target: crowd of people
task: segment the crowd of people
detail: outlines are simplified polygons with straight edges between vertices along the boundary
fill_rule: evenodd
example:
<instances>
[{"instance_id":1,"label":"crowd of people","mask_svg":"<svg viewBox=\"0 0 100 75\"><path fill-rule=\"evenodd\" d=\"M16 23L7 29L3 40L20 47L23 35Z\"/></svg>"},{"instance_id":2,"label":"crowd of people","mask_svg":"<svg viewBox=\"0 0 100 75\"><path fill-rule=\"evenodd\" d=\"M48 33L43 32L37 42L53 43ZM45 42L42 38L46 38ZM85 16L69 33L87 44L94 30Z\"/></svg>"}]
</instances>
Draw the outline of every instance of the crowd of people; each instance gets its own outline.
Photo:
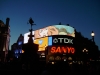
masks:
<instances>
[{"instance_id":1,"label":"crowd of people","mask_svg":"<svg viewBox=\"0 0 100 75\"><path fill-rule=\"evenodd\" d=\"M33 64L33 67L32 65L28 64L29 65L18 63L19 62L16 63L10 62L8 63L0 63L0 71L4 72L3 73L11 74L15 73L13 74L19 74L19 73L27 75L31 75L35 73L35 75L57 75L55 74L60 75L74 75L72 74L77 75L82 75L80 74L88 75L92 75L90 74L95 75L100 75L100 64L98 63L83 64L79 64L75 63L73 64L69 64L66 62L67 63L62 63L50 64L46 64L42 62L41 62L36 65L37 64ZM31 69L31 65L32 67Z\"/></svg>"}]
</instances>

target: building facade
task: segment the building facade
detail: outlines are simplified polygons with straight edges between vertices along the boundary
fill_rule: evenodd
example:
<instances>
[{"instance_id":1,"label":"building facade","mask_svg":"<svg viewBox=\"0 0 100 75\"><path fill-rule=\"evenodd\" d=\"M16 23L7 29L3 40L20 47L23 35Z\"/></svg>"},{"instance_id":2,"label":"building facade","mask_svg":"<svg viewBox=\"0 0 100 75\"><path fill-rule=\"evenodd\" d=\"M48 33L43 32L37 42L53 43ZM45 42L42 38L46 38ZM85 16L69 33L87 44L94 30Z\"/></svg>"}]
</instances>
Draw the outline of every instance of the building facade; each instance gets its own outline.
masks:
<instances>
[{"instance_id":1,"label":"building facade","mask_svg":"<svg viewBox=\"0 0 100 75\"><path fill-rule=\"evenodd\" d=\"M5 62L6 61L6 57L8 53L9 49L10 39L10 28L9 24L10 18L7 18L6 20L6 24L4 24L4 23L1 19L0 22L0 60Z\"/></svg>"},{"instance_id":2,"label":"building facade","mask_svg":"<svg viewBox=\"0 0 100 75\"><path fill-rule=\"evenodd\" d=\"M22 52L22 48L23 40L24 38L22 34L20 34L20 36L18 38L16 43L15 43L11 46L11 50L13 54L14 59L15 58L19 58Z\"/></svg>"},{"instance_id":3,"label":"building facade","mask_svg":"<svg viewBox=\"0 0 100 75\"><path fill-rule=\"evenodd\" d=\"M75 64L76 62L80 64L81 63L82 65L83 61L90 61L90 59L95 60L97 59L98 55L98 46L91 40L82 36L80 32L78 32L72 27L68 25L53 25L51 26L50 26L36 30L32 32L33 36L34 34L33 40L35 44L39 44L38 52L40 56L40 58L45 60L45 58L48 64L48 62L52 63L61 61L69 61L70 64L72 64L73 60ZM30 32L26 33L24 35L24 43L27 43L29 38L28 36L30 33ZM94 55L95 53L95 57Z\"/></svg>"}]
</instances>

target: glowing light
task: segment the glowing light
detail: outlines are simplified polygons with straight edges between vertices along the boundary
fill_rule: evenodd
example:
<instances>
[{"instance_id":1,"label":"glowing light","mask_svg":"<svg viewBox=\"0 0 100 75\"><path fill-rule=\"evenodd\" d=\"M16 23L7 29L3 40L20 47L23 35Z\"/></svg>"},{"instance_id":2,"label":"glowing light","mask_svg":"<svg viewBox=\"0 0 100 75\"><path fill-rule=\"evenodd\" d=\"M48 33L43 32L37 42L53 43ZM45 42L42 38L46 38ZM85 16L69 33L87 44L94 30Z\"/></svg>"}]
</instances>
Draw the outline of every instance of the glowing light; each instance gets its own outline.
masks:
<instances>
[{"instance_id":1,"label":"glowing light","mask_svg":"<svg viewBox=\"0 0 100 75\"><path fill-rule=\"evenodd\" d=\"M22 50L20 50L20 53L22 53Z\"/></svg>"},{"instance_id":2,"label":"glowing light","mask_svg":"<svg viewBox=\"0 0 100 75\"><path fill-rule=\"evenodd\" d=\"M85 47L83 51L82 49L83 52L88 52L88 51Z\"/></svg>"},{"instance_id":3,"label":"glowing light","mask_svg":"<svg viewBox=\"0 0 100 75\"><path fill-rule=\"evenodd\" d=\"M18 42L18 45L21 45L22 43L23 42Z\"/></svg>"},{"instance_id":4,"label":"glowing light","mask_svg":"<svg viewBox=\"0 0 100 75\"><path fill-rule=\"evenodd\" d=\"M22 53L24 53L24 50L22 50Z\"/></svg>"},{"instance_id":5,"label":"glowing light","mask_svg":"<svg viewBox=\"0 0 100 75\"><path fill-rule=\"evenodd\" d=\"M72 57L69 57L68 60L72 60Z\"/></svg>"},{"instance_id":6,"label":"glowing light","mask_svg":"<svg viewBox=\"0 0 100 75\"><path fill-rule=\"evenodd\" d=\"M95 34L92 30L91 36L95 36Z\"/></svg>"},{"instance_id":7,"label":"glowing light","mask_svg":"<svg viewBox=\"0 0 100 75\"><path fill-rule=\"evenodd\" d=\"M41 56L44 57L46 56Z\"/></svg>"},{"instance_id":8,"label":"glowing light","mask_svg":"<svg viewBox=\"0 0 100 75\"><path fill-rule=\"evenodd\" d=\"M66 59L63 60L66 61Z\"/></svg>"},{"instance_id":9,"label":"glowing light","mask_svg":"<svg viewBox=\"0 0 100 75\"><path fill-rule=\"evenodd\" d=\"M54 62L51 63L54 64Z\"/></svg>"},{"instance_id":10,"label":"glowing light","mask_svg":"<svg viewBox=\"0 0 100 75\"><path fill-rule=\"evenodd\" d=\"M15 54L18 53L18 50L15 50Z\"/></svg>"},{"instance_id":11,"label":"glowing light","mask_svg":"<svg viewBox=\"0 0 100 75\"><path fill-rule=\"evenodd\" d=\"M58 56L54 59L57 60L61 60L60 56Z\"/></svg>"}]
</instances>

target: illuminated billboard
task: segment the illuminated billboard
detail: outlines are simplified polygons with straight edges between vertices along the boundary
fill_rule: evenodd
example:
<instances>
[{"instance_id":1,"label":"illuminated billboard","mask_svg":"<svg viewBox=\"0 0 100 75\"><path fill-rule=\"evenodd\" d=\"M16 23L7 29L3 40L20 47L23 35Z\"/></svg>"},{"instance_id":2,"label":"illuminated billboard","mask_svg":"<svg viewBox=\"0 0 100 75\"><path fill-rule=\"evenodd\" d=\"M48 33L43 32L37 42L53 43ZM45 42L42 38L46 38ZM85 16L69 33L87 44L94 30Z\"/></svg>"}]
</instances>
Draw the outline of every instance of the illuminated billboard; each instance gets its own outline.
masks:
<instances>
[{"instance_id":1,"label":"illuminated billboard","mask_svg":"<svg viewBox=\"0 0 100 75\"><path fill-rule=\"evenodd\" d=\"M38 30L34 31L34 39L35 39L47 36L56 35L65 35L75 37L75 31L73 27L65 25L52 25L54 26L49 26Z\"/></svg>"},{"instance_id":2,"label":"illuminated billboard","mask_svg":"<svg viewBox=\"0 0 100 75\"><path fill-rule=\"evenodd\" d=\"M49 36L48 39L49 43L48 41L48 46L57 45L72 45L70 46L74 45L75 39L74 41L75 38L70 36L62 35L52 35L54 36Z\"/></svg>"},{"instance_id":3,"label":"illuminated billboard","mask_svg":"<svg viewBox=\"0 0 100 75\"><path fill-rule=\"evenodd\" d=\"M66 61L67 59L70 55L74 55L75 53L75 48L72 46L67 46L69 45L64 46L58 45L52 45L54 46L49 46L46 52L47 54L46 55L47 59L46 57L47 64L49 60L49 62L62 61Z\"/></svg>"},{"instance_id":4,"label":"illuminated billboard","mask_svg":"<svg viewBox=\"0 0 100 75\"><path fill-rule=\"evenodd\" d=\"M39 44L39 50L37 51L44 51L47 46L52 46L56 45L57 46L58 45L63 46L67 45L68 46L73 46L74 48L74 38L69 36L63 35L54 35L52 36L46 37L35 39L34 38L34 43L37 44Z\"/></svg>"},{"instance_id":5,"label":"illuminated billboard","mask_svg":"<svg viewBox=\"0 0 100 75\"><path fill-rule=\"evenodd\" d=\"M28 39L29 39L28 35L30 35L30 32L26 33L24 35L24 43L28 43ZM33 36L34 35L34 31L32 31ZM33 39L34 41L34 36Z\"/></svg>"},{"instance_id":6,"label":"illuminated billboard","mask_svg":"<svg viewBox=\"0 0 100 75\"><path fill-rule=\"evenodd\" d=\"M33 35L34 35L33 40L35 44L39 44L39 50L37 51L44 51L46 47L46 46L57 45L67 45L65 44L69 45L67 44L73 44L73 40L75 36L75 29L73 27L65 25L52 25L54 26L49 26L38 30L32 31ZM28 38L29 40L28 34L29 36L30 32L26 33L24 35L24 43L28 43Z\"/></svg>"},{"instance_id":7,"label":"illuminated billboard","mask_svg":"<svg viewBox=\"0 0 100 75\"><path fill-rule=\"evenodd\" d=\"M48 48L48 53L49 55L58 53L61 54L67 54L65 53L71 54L75 53L75 48L71 46L52 46L48 47L49 49Z\"/></svg>"}]
</instances>

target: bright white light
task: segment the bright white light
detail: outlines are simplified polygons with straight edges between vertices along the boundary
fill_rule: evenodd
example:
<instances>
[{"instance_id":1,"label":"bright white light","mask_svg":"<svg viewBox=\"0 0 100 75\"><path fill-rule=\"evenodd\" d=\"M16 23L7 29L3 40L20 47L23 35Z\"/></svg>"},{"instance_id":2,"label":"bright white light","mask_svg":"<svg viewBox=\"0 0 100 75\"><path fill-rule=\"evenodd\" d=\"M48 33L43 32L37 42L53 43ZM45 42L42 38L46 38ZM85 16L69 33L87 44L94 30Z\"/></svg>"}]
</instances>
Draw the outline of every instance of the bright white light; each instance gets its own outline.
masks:
<instances>
[{"instance_id":1,"label":"bright white light","mask_svg":"<svg viewBox=\"0 0 100 75\"><path fill-rule=\"evenodd\" d=\"M95 34L93 33L91 33L91 36L95 36Z\"/></svg>"},{"instance_id":2,"label":"bright white light","mask_svg":"<svg viewBox=\"0 0 100 75\"><path fill-rule=\"evenodd\" d=\"M28 38L29 40L28 34L29 36L30 32L26 33L24 35L24 43L28 43ZM34 35L34 31L32 31L33 36ZM34 41L34 36L33 39Z\"/></svg>"}]
</instances>

